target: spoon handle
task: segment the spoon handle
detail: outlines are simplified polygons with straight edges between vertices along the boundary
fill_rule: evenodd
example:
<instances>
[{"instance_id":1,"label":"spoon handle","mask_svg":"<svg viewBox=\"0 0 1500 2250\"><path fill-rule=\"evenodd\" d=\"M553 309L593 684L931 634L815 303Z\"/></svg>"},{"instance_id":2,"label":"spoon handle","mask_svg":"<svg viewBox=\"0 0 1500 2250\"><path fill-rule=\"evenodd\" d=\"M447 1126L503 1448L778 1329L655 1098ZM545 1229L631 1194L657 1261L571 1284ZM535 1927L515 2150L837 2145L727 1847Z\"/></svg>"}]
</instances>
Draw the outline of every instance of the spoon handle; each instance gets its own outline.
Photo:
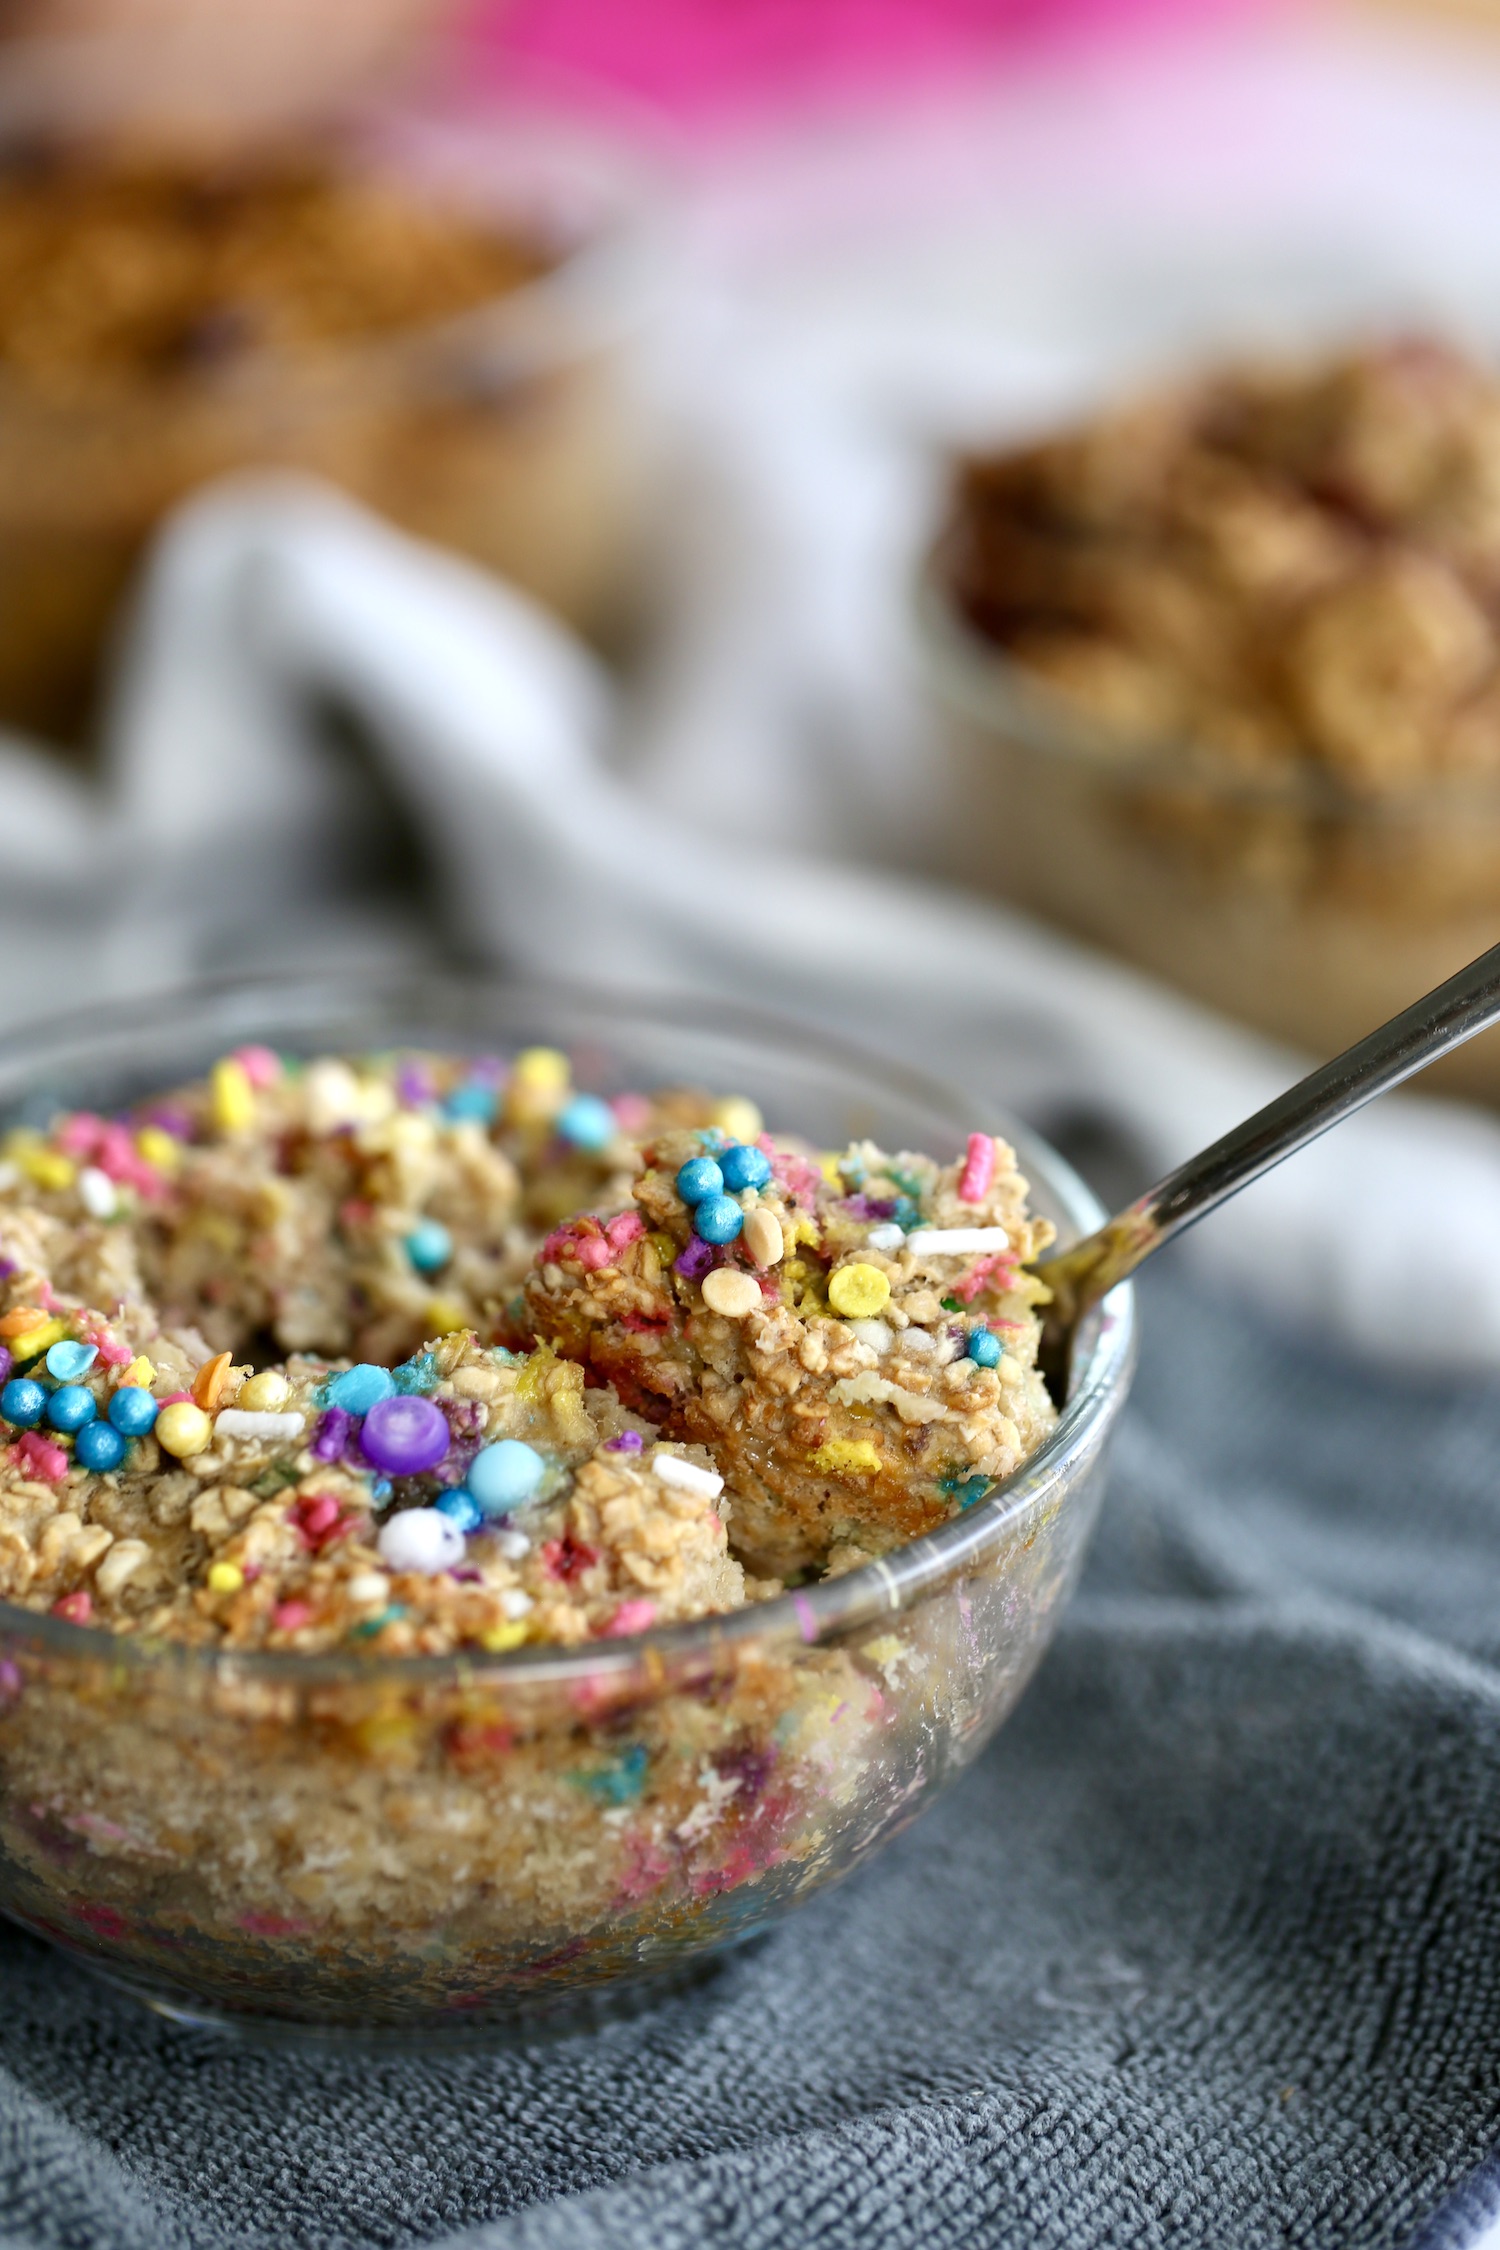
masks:
<instances>
[{"instance_id":1,"label":"spoon handle","mask_svg":"<svg viewBox=\"0 0 1500 2250\"><path fill-rule=\"evenodd\" d=\"M1377 1096L1403 1081L1500 1019L1500 948L1499 944L1329 1062L1319 1067L1246 1121L1186 1161L1094 1233L1038 1268L1054 1292L1047 1325L1068 1327L1155 1250L1251 1182Z\"/></svg>"}]
</instances>

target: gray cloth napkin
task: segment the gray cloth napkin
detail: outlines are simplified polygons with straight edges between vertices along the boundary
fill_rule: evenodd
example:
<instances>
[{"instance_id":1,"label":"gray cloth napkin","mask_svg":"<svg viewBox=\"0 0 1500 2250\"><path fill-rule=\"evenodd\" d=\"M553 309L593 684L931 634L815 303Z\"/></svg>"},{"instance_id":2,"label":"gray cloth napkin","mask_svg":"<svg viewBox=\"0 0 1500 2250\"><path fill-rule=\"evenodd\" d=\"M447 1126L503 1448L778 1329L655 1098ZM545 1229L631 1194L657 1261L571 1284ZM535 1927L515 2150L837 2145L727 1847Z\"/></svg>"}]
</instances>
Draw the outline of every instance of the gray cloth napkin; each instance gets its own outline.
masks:
<instances>
[{"instance_id":1,"label":"gray cloth napkin","mask_svg":"<svg viewBox=\"0 0 1500 2250\"><path fill-rule=\"evenodd\" d=\"M18 1933L0 1937L0 2245L50 2250L445 2244L448 2250L684 2250L700 2244L912 2250L993 2244L1460 2244L1500 2206L1482 2166L1500 2131L1500 1390L1486 1382L1393 1381L1221 1302L1182 1261L1147 1280L1144 1364L1083 1593L1013 1723L937 1809L845 1888L821 1898L707 1985L629 2024L529 2051L402 2060L251 2052L164 2027Z\"/></svg>"}]
</instances>

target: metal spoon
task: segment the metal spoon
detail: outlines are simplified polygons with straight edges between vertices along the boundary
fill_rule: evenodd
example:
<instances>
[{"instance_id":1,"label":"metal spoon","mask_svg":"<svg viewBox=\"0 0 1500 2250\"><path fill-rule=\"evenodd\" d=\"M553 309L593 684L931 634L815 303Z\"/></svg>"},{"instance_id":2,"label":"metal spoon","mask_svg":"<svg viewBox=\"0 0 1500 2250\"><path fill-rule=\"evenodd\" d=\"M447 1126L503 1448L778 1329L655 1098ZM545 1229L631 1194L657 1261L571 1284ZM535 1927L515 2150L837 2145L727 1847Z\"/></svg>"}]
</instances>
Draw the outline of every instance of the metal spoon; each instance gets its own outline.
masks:
<instances>
[{"instance_id":1,"label":"metal spoon","mask_svg":"<svg viewBox=\"0 0 1500 2250\"><path fill-rule=\"evenodd\" d=\"M1156 1250L1248 1184L1380 1094L1392 1088L1500 1019L1500 949L1499 944L1183 1164L1084 1239L1040 1262L1036 1270L1054 1292L1045 1314L1040 1362L1055 1395L1063 1396L1077 1324L1094 1305Z\"/></svg>"}]
</instances>

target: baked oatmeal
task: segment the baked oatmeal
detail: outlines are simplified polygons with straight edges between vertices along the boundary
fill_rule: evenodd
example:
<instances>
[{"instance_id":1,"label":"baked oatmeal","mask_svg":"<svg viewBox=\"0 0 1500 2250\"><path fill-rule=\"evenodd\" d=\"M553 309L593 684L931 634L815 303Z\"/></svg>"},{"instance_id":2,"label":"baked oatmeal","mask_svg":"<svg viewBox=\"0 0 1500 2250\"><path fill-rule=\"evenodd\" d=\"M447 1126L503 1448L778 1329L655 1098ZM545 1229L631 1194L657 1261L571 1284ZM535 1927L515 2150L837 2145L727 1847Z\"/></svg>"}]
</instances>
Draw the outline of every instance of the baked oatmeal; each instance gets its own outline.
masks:
<instances>
[{"instance_id":1,"label":"baked oatmeal","mask_svg":"<svg viewBox=\"0 0 1500 2250\"><path fill-rule=\"evenodd\" d=\"M1500 777L1500 377L1436 342L1402 342L1308 365L1230 368L1162 393L1041 444L969 461L957 489L945 560L960 611L1021 667L1124 743L1201 748L1250 771L1305 770L1359 795L1401 792L1431 777Z\"/></svg>"},{"instance_id":2,"label":"baked oatmeal","mask_svg":"<svg viewBox=\"0 0 1500 2250\"><path fill-rule=\"evenodd\" d=\"M861 1144L820 1159L769 1138L732 1139L692 1094L604 1099L571 1087L564 1057L536 1049L503 1067L413 1056L289 1067L267 1049L247 1048L126 1120L73 1112L9 1141L0 1211L0 1412L11 1436L0 1469L0 1596L156 1638L317 1651L353 1641L381 1655L566 1642L734 1609L795 1575L853 1566L973 1505L1036 1449L1056 1417L1035 1363L1042 1284L1025 1269L1049 1240L1005 1144L978 1134L954 1165ZM535 1234L559 1195L595 1208ZM758 1127L744 1102L724 1113Z\"/></svg>"},{"instance_id":3,"label":"baked oatmeal","mask_svg":"<svg viewBox=\"0 0 1500 2250\"><path fill-rule=\"evenodd\" d=\"M468 554L594 631L614 622L643 458L615 352L600 339L587 286L572 271L588 247L581 224L557 228L549 213L579 212L579 197L549 197L546 161L518 203L512 150L491 164L506 185L488 197L484 156L466 170L392 159L343 133L213 160L200 146L89 144L45 136L0 148L0 722L76 744L95 708L110 624L157 523L198 485L247 468L290 468L321 476L416 534Z\"/></svg>"},{"instance_id":4,"label":"baked oatmeal","mask_svg":"<svg viewBox=\"0 0 1500 2250\"><path fill-rule=\"evenodd\" d=\"M1041 441L962 463L929 580L929 643L950 765L947 866L1315 1055L1337 1052L1486 949L1500 908L1500 376L1446 344L1406 339L1300 363L1217 368ZM1442 1084L1500 1100L1500 1039L1491 1033L1437 1065Z\"/></svg>"},{"instance_id":5,"label":"baked oatmeal","mask_svg":"<svg viewBox=\"0 0 1500 2250\"><path fill-rule=\"evenodd\" d=\"M480 1060L411 1053L295 1062L253 1046L224 1057L206 1078L111 1117L73 1111L7 1137L0 1167L0 1900L27 1923L167 1995L316 2022L429 2022L663 1967L754 1926L858 1857L1015 1699L1041 1641L1034 1628L1067 1587L1079 1536L1044 1493L991 1569L895 1628L825 1644L800 1592L972 1507L1042 1442L1056 1418L1035 1369L1040 1289L1025 1264L1047 1240L1006 1143L977 1133L956 1165L858 1143L834 1155L766 1134L751 1103L683 1090L605 1097L580 1089L552 1049ZM675 1642L651 1628L763 1617L767 1628ZM37 1612L88 1628L59 1649L35 1630Z\"/></svg>"}]
</instances>

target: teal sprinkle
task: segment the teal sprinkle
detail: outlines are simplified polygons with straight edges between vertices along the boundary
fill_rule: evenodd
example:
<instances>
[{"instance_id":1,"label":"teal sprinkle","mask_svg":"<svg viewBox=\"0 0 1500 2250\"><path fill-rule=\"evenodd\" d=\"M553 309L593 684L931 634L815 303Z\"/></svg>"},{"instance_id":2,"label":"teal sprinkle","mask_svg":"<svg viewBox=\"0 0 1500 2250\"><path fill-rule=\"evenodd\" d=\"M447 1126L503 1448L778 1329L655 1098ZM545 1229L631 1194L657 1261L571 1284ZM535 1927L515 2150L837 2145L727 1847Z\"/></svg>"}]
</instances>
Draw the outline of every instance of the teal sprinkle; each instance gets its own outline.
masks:
<instances>
[{"instance_id":1,"label":"teal sprinkle","mask_svg":"<svg viewBox=\"0 0 1500 2250\"><path fill-rule=\"evenodd\" d=\"M884 1176L890 1179L903 1193L912 1198L919 1206L924 1192L925 1182L910 1171L886 1164L884 1168Z\"/></svg>"},{"instance_id":2,"label":"teal sprinkle","mask_svg":"<svg viewBox=\"0 0 1500 2250\"><path fill-rule=\"evenodd\" d=\"M615 1806L624 1805L641 1795L648 1763L648 1751L644 1745L632 1745L609 1767L601 1771L570 1776L576 1783L591 1794Z\"/></svg>"},{"instance_id":3,"label":"teal sprinkle","mask_svg":"<svg viewBox=\"0 0 1500 2250\"><path fill-rule=\"evenodd\" d=\"M439 1379L435 1354L423 1353L392 1369L392 1376L397 1393L401 1395L414 1395L428 1392Z\"/></svg>"},{"instance_id":4,"label":"teal sprinkle","mask_svg":"<svg viewBox=\"0 0 1500 2250\"><path fill-rule=\"evenodd\" d=\"M405 1617L407 1613L402 1604L391 1604L381 1613L353 1628L349 1638L362 1640L374 1637L386 1626Z\"/></svg>"},{"instance_id":5,"label":"teal sprinkle","mask_svg":"<svg viewBox=\"0 0 1500 2250\"><path fill-rule=\"evenodd\" d=\"M952 1475L941 1480L940 1489L950 1497L957 1500L961 1511L965 1511L989 1496L994 1488L994 1480L976 1472L962 1478Z\"/></svg>"},{"instance_id":6,"label":"teal sprinkle","mask_svg":"<svg viewBox=\"0 0 1500 2250\"><path fill-rule=\"evenodd\" d=\"M917 1226L921 1217L920 1203L910 1195L904 1194L896 1199L892 1220L908 1232Z\"/></svg>"},{"instance_id":7,"label":"teal sprinkle","mask_svg":"<svg viewBox=\"0 0 1500 2250\"><path fill-rule=\"evenodd\" d=\"M715 1126L698 1131L697 1137L704 1148L711 1151L717 1151L727 1145L727 1136L721 1128Z\"/></svg>"}]
</instances>

